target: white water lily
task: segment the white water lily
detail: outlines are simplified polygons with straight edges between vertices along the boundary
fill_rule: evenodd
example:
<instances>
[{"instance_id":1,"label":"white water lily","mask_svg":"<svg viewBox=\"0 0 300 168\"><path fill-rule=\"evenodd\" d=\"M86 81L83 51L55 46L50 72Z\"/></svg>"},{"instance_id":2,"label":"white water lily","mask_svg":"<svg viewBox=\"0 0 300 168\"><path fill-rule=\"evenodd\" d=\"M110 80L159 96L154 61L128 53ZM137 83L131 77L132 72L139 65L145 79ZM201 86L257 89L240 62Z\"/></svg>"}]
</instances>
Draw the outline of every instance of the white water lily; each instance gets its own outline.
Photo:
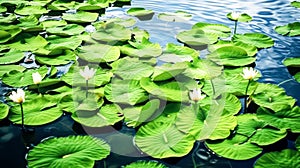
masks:
<instances>
[{"instance_id":1,"label":"white water lily","mask_svg":"<svg viewBox=\"0 0 300 168\"><path fill-rule=\"evenodd\" d=\"M258 74L259 72L255 69L251 67L244 67L243 70L243 74L242 75L244 79L251 80L255 78Z\"/></svg>"},{"instance_id":2,"label":"white water lily","mask_svg":"<svg viewBox=\"0 0 300 168\"><path fill-rule=\"evenodd\" d=\"M202 92L200 88L197 88L193 89L193 90L189 92L189 96L191 100L196 101L200 101L206 97L206 95L202 94Z\"/></svg>"},{"instance_id":3,"label":"white water lily","mask_svg":"<svg viewBox=\"0 0 300 168\"><path fill-rule=\"evenodd\" d=\"M84 80L88 80L92 78L93 78L93 77L95 74L96 70L92 68L90 70L88 66L85 66L84 70L80 70L79 72L82 77L86 79Z\"/></svg>"},{"instance_id":4,"label":"white water lily","mask_svg":"<svg viewBox=\"0 0 300 168\"><path fill-rule=\"evenodd\" d=\"M40 84L42 80L42 76L38 73L40 72L34 72L36 73L32 73L32 77L34 84Z\"/></svg>"},{"instance_id":5,"label":"white water lily","mask_svg":"<svg viewBox=\"0 0 300 168\"><path fill-rule=\"evenodd\" d=\"M12 101L13 99L13 102L21 104L21 103L25 102L25 92L21 89L17 89L17 92L13 91L11 95L9 97Z\"/></svg>"},{"instance_id":6,"label":"white water lily","mask_svg":"<svg viewBox=\"0 0 300 168\"><path fill-rule=\"evenodd\" d=\"M241 14L239 12L233 11L231 14L231 18L236 21L238 20Z\"/></svg>"}]
</instances>

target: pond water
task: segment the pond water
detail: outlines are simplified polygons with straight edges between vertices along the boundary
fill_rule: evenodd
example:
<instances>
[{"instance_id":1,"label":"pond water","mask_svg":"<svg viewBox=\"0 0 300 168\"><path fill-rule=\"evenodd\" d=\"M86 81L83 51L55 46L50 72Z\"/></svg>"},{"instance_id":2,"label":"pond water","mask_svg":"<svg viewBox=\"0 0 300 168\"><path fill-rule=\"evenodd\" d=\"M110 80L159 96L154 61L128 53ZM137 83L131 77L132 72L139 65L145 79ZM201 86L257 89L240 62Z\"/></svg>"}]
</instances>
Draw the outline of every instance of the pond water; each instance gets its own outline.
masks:
<instances>
[{"instance_id":1,"label":"pond water","mask_svg":"<svg viewBox=\"0 0 300 168\"><path fill-rule=\"evenodd\" d=\"M150 41L159 43L163 46L170 42L180 44L175 37L178 32L190 29L192 25L198 22L218 23L223 24L233 28L233 22L226 18L226 14L234 10L247 13L254 18L250 23L239 23L237 33L254 32L258 32L263 33L273 38L275 42L274 47L260 50L257 55L256 68L263 74L259 81L270 83L278 84L286 89L287 94L292 96L300 101L300 84L294 80L282 62L286 57L295 57L300 56L300 37L290 37L278 35L274 30L275 26L284 25L291 22L300 21L300 10L290 6L291 1L285 0L232 0L222 1L204 0L200 1L190 0L170 0L166 1L158 0L132 0L131 5L121 8L115 7L111 7L106 10L106 17L129 17L124 13L131 7L145 7L143 8L154 10L155 14L151 20L142 21L138 21L137 25L139 28L147 30L150 34ZM117 131L111 130L96 130L88 128L83 128L72 121L69 115L63 115L58 121L35 129L34 135L29 134L26 140L30 143L36 144L42 139L52 135L61 136L84 133L93 134L106 140L112 145L112 153L106 160L97 162L96 167L101 167L116 168L139 159L150 159L138 150L133 144L134 129L123 127ZM245 161L235 161L222 158L207 150L203 144L198 142L188 156L179 159L175 158L161 160L167 165L171 167L182 167L186 168L193 167L193 160L197 162L200 167L244 168L252 167L256 158ZM194 17L189 21L184 23L166 22L162 21L157 18L158 13L167 12L174 12L180 10L191 13ZM203 55L207 51L200 51ZM0 87L0 92L5 88Z\"/></svg>"}]
</instances>

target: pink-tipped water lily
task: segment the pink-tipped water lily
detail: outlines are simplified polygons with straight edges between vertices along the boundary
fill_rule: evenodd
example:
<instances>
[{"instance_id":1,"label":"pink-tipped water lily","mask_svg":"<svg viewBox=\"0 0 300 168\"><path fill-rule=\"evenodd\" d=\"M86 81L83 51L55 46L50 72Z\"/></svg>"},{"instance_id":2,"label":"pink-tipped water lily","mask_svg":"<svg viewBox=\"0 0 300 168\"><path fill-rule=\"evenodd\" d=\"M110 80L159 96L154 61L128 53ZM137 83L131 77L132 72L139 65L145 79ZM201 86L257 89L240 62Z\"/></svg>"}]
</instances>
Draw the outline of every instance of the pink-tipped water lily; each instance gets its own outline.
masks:
<instances>
[{"instance_id":1,"label":"pink-tipped water lily","mask_svg":"<svg viewBox=\"0 0 300 168\"><path fill-rule=\"evenodd\" d=\"M255 69L251 67L246 67L244 68L243 69L243 74L242 75L244 79L251 80L255 78L258 74L259 72Z\"/></svg>"},{"instance_id":2,"label":"pink-tipped water lily","mask_svg":"<svg viewBox=\"0 0 300 168\"><path fill-rule=\"evenodd\" d=\"M34 84L40 84L42 80L42 76L38 73L40 72L34 72L36 73L32 73L32 77Z\"/></svg>"},{"instance_id":3,"label":"pink-tipped water lily","mask_svg":"<svg viewBox=\"0 0 300 168\"><path fill-rule=\"evenodd\" d=\"M90 70L88 66L85 66L84 70L80 70L79 72L82 77L86 79L84 80L88 80L92 78L93 78L93 77L95 74L96 70L94 68L90 68Z\"/></svg>"},{"instance_id":4,"label":"pink-tipped water lily","mask_svg":"<svg viewBox=\"0 0 300 168\"><path fill-rule=\"evenodd\" d=\"M13 99L13 102L21 104L21 103L25 102L25 92L21 89L17 89L17 92L13 91L11 95L9 97L12 101Z\"/></svg>"},{"instance_id":5,"label":"pink-tipped water lily","mask_svg":"<svg viewBox=\"0 0 300 168\"><path fill-rule=\"evenodd\" d=\"M202 92L200 88L196 88L191 91L189 93L190 100L196 101L200 101L206 97L206 95L202 94Z\"/></svg>"}]
</instances>

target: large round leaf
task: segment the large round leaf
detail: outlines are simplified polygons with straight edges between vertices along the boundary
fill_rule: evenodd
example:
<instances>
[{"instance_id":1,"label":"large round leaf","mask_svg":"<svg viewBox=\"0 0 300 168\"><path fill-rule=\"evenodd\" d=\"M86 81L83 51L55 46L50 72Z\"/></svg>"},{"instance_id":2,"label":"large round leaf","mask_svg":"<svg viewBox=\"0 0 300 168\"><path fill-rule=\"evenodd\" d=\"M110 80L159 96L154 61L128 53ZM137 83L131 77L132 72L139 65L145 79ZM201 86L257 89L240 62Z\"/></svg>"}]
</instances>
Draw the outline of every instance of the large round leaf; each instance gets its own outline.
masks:
<instances>
[{"instance_id":1,"label":"large round leaf","mask_svg":"<svg viewBox=\"0 0 300 168\"><path fill-rule=\"evenodd\" d=\"M96 21L99 15L98 13L94 13L82 11L79 11L74 14L68 13L64 13L62 17L65 21L66 20L70 22L81 23L93 22Z\"/></svg>"},{"instance_id":2,"label":"large round leaf","mask_svg":"<svg viewBox=\"0 0 300 168\"><path fill-rule=\"evenodd\" d=\"M219 48L226 46L234 46L239 47L245 50L246 51L248 56L254 56L258 51L256 47L239 41L237 42L227 41L219 40L216 44L210 45L208 46L208 50L211 52L213 52Z\"/></svg>"},{"instance_id":3,"label":"large round leaf","mask_svg":"<svg viewBox=\"0 0 300 168\"><path fill-rule=\"evenodd\" d=\"M15 63L20 61L24 58L25 54L21 51L12 49L5 53L1 53L0 51L0 64L8 64Z\"/></svg>"},{"instance_id":4,"label":"large round leaf","mask_svg":"<svg viewBox=\"0 0 300 168\"><path fill-rule=\"evenodd\" d=\"M118 24L112 23L107 23L109 24L105 24L101 27L95 32L91 34L92 38L96 40L107 42L111 42L126 41L130 39L131 39L131 31L123 26Z\"/></svg>"},{"instance_id":5,"label":"large round leaf","mask_svg":"<svg viewBox=\"0 0 300 168\"><path fill-rule=\"evenodd\" d=\"M41 36L40 35L34 36L30 34L20 34L20 35L16 37L13 41L14 42L8 45L8 46L15 49L23 51L32 51L36 50L40 48L42 48L48 44L48 42Z\"/></svg>"},{"instance_id":6,"label":"large round leaf","mask_svg":"<svg viewBox=\"0 0 300 168\"><path fill-rule=\"evenodd\" d=\"M299 167L300 163L300 152L290 149L285 149L285 150L266 153L257 160L254 166L254 168L263 168L267 167L278 168L284 168L282 167L291 168L295 168Z\"/></svg>"},{"instance_id":7,"label":"large round leaf","mask_svg":"<svg viewBox=\"0 0 300 168\"><path fill-rule=\"evenodd\" d=\"M54 27L47 28L46 31L51 34L65 36L71 36L81 34L85 30L83 26L76 24L70 24L66 25Z\"/></svg>"},{"instance_id":8,"label":"large round leaf","mask_svg":"<svg viewBox=\"0 0 300 168\"><path fill-rule=\"evenodd\" d=\"M70 61L75 61L76 59L76 54L70 50L64 50L61 54L57 55L48 56L36 55L35 57L36 61L40 63L40 64L49 65L64 65L70 63Z\"/></svg>"},{"instance_id":9,"label":"large round leaf","mask_svg":"<svg viewBox=\"0 0 300 168\"><path fill-rule=\"evenodd\" d=\"M173 22L186 22L192 18L192 15L184 11L177 11L173 13L169 12L165 13L160 13L158 16L158 18L164 21Z\"/></svg>"},{"instance_id":10,"label":"large round leaf","mask_svg":"<svg viewBox=\"0 0 300 168\"><path fill-rule=\"evenodd\" d=\"M191 28L196 29L200 29L204 31L206 33L215 34L219 36L220 37L225 37L223 38L229 37L231 30L228 26L221 24L214 24L202 22L199 22L197 23Z\"/></svg>"},{"instance_id":11,"label":"large round leaf","mask_svg":"<svg viewBox=\"0 0 300 168\"><path fill-rule=\"evenodd\" d=\"M10 14L7 16L0 16L0 23L10 23L14 22L17 18L16 18L15 14ZM0 9L1 11L1 7L0 5Z\"/></svg>"},{"instance_id":12,"label":"large round leaf","mask_svg":"<svg viewBox=\"0 0 300 168\"><path fill-rule=\"evenodd\" d=\"M291 58L286 58L283 62L284 65L288 67L300 67L300 57L293 57Z\"/></svg>"},{"instance_id":13,"label":"large round leaf","mask_svg":"<svg viewBox=\"0 0 300 168\"><path fill-rule=\"evenodd\" d=\"M108 100L115 103L129 104L132 105L146 101L148 99L148 95L146 91L141 87L139 81L135 80L114 80L111 82L112 83L105 86L105 95Z\"/></svg>"},{"instance_id":14,"label":"large round leaf","mask_svg":"<svg viewBox=\"0 0 300 168\"><path fill-rule=\"evenodd\" d=\"M177 34L176 38L180 41L188 45L195 46L200 46L209 44L213 44L213 43L217 42L218 38L218 35L209 33L205 33L203 30L199 29L193 29L185 31L184 31Z\"/></svg>"},{"instance_id":15,"label":"large round leaf","mask_svg":"<svg viewBox=\"0 0 300 168\"><path fill-rule=\"evenodd\" d=\"M78 57L89 62L101 63L104 62L111 62L117 60L120 56L120 51L118 47L114 46L107 45L103 44L94 44L92 45L86 45L78 48Z\"/></svg>"},{"instance_id":16,"label":"large round leaf","mask_svg":"<svg viewBox=\"0 0 300 168\"><path fill-rule=\"evenodd\" d=\"M78 112L76 112L72 114L72 118L77 122L84 125L84 126L93 127L101 127L113 125L123 119L123 115L121 114L119 109L113 104L106 104L106 105L101 107L101 108L98 112L93 115L89 116L81 116L76 114L81 113L89 113L88 111Z\"/></svg>"},{"instance_id":17,"label":"large round leaf","mask_svg":"<svg viewBox=\"0 0 300 168\"><path fill-rule=\"evenodd\" d=\"M28 95L26 92L25 102L22 104L24 111L24 124L27 125L33 126L37 126L49 123L57 119L63 114L61 110L57 107L58 98L57 96L49 95L38 95L32 94ZM21 124L22 120L20 105L18 104L13 104L15 105L11 108L11 112L9 115L9 120L15 123L20 124Z\"/></svg>"},{"instance_id":18,"label":"large round leaf","mask_svg":"<svg viewBox=\"0 0 300 168\"><path fill-rule=\"evenodd\" d=\"M4 119L8 116L9 110L9 106L3 103L0 103L0 121Z\"/></svg>"},{"instance_id":19,"label":"large round leaf","mask_svg":"<svg viewBox=\"0 0 300 168\"><path fill-rule=\"evenodd\" d=\"M177 62L191 61L199 56L199 52L195 50L188 47L182 46L177 45L172 43L168 43L166 46L166 47L162 54L159 58L159 60L166 62L176 63Z\"/></svg>"},{"instance_id":20,"label":"large round leaf","mask_svg":"<svg viewBox=\"0 0 300 168\"><path fill-rule=\"evenodd\" d=\"M261 84L263 83L259 84L254 94L251 96L254 102L260 106L269 108L276 112L279 111L292 108L296 101L293 97L289 96L287 96L283 88L273 84Z\"/></svg>"},{"instance_id":21,"label":"large round leaf","mask_svg":"<svg viewBox=\"0 0 300 168\"><path fill-rule=\"evenodd\" d=\"M172 64L166 63L168 64L162 64L164 65L155 67L154 72L151 77L153 81L161 81L170 79L174 77L175 77L180 74L184 71L185 71L187 67L187 63L185 62L177 62L179 63Z\"/></svg>"},{"instance_id":22,"label":"large round leaf","mask_svg":"<svg viewBox=\"0 0 300 168\"><path fill-rule=\"evenodd\" d=\"M1 28L0 33L0 43L4 43L12 39L17 35L22 32L22 31L23 30L18 27L12 27L8 29L5 29Z\"/></svg>"},{"instance_id":23,"label":"large round leaf","mask_svg":"<svg viewBox=\"0 0 300 168\"><path fill-rule=\"evenodd\" d=\"M258 155L262 152L262 148L258 147L257 145L253 144L248 141L248 137L237 134L234 136L224 140L212 141L206 141L206 144L208 147L210 149L220 156L230 159L237 160L245 160L250 159Z\"/></svg>"},{"instance_id":24,"label":"large round leaf","mask_svg":"<svg viewBox=\"0 0 300 168\"><path fill-rule=\"evenodd\" d=\"M40 14L44 14L48 13L48 10L45 8L41 6L26 6L18 8L14 11L16 14L23 15L32 15L36 14L36 15Z\"/></svg>"},{"instance_id":25,"label":"large round leaf","mask_svg":"<svg viewBox=\"0 0 300 168\"><path fill-rule=\"evenodd\" d=\"M149 15L155 13L151 10L146 10L145 8L141 8L138 7L134 8L129 8L131 9L127 10L127 14L130 15L135 16L139 17L137 16L142 16Z\"/></svg>"},{"instance_id":26,"label":"large round leaf","mask_svg":"<svg viewBox=\"0 0 300 168\"><path fill-rule=\"evenodd\" d=\"M275 27L275 30L278 34L290 36L296 36L300 35L300 22L293 22L295 23L290 23L286 25L280 26Z\"/></svg>"},{"instance_id":27,"label":"large round leaf","mask_svg":"<svg viewBox=\"0 0 300 168\"><path fill-rule=\"evenodd\" d=\"M110 147L105 141L101 139L97 139L90 136L75 136L71 135L73 136L54 138L48 139L40 143L31 150L29 152L27 158L29 167L43 168L44 167L68 167L89 168L93 168L94 164L94 161L104 159L109 155L110 151Z\"/></svg>"},{"instance_id":28,"label":"large round leaf","mask_svg":"<svg viewBox=\"0 0 300 168\"><path fill-rule=\"evenodd\" d=\"M9 71L16 70L22 72L26 69L25 67L18 65L1 65L0 68L0 78L6 73L11 72Z\"/></svg>"},{"instance_id":29,"label":"large round leaf","mask_svg":"<svg viewBox=\"0 0 300 168\"><path fill-rule=\"evenodd\" d=\"M247 33L242 35L240 34L235 34L233 37L233 41L239 41L248 44L252 45L258 48L266 48L271 47L275 44L274 43L273 39L266 35L259 33Z\"/></svg>"},{"instance_id":30,"label":"large round leaf","mask_svg":"<svg viewBox=\"0 0 300 168\"><path fill-rule=\"evenodd\" d=\"M129 165L124 166L124 168L142 168L140 167L147 168L166 168L168 167L156 161L144 161L140 160L135 162L129 164Z\"/></svg>"},{"instance_id":31,"label":"large round leaf","mask_svg":"<svg viewBox=\"0 0 300 168\"><path fill-rule=\"evenodd\" d=\"M297 106L292 109L284 109L283 111L279 111L275 113L272 112L265 108L259 108L257 111L257 115L258 119L260 119L264 121L270 125L275 127L279 129L286 129L290 130L295 133L300 133L300 125L298 124L296 124L300 122L300 108Z\"/></svg>"}]
</instances>

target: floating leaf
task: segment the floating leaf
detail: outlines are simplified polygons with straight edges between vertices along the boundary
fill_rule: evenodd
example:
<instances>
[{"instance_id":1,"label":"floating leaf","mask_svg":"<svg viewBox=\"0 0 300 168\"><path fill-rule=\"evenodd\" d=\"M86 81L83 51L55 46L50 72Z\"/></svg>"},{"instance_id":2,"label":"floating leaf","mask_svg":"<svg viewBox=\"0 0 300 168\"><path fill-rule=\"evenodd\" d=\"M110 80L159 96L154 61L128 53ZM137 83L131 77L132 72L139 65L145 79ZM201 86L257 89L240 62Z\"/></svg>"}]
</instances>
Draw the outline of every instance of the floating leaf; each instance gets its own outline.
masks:
<instances>
[{"instance_id":1,"label":"floating leaf","mask_svg":"<svg viewBox=\"0 0 300 168\"><path fill-rule=\"evenodd\" d=\"M185 22L191 19L192 17L192 15L186 12L182 11L177 11L173 13L167 12L169 13L160 13L158 16L158 18L164 21L175 22Z\"/></svg>"},{"instance_id":2,"label":"floating leaf","mask_svg":"<svg viewBox=\"0 0 300 168\"><path fill-rule=\"evenodd\" d=\"M176 38L181 42L182 42L188 45L195 46L200 46L209 44L213 44L213 43L217 42L218 38L218 35L214 34L206 33L202 30L200 29L190 29L192 30L183 31L177 34Z\"/></svg>"},{"instance_id":3,"label":"floating leaf","mask_svg":"<svg viewBox=\"0 0 300 168\"><path fill-rule=\"evenodd\" d=\"M227 46L229 47L232 46L239 47L245 50L246 51L248 56L254 56L258 51L256 47L245 43L240 42L236 42L228 41L219 40L216 44L210 45L208 46L208 50L211 52L213 52L219 48Z\"/></svg>"},{"instance_id":4,"label":"floating leaf","mask_svg":"<svg viewBox=\"0 0 300 168\"><path fill-rule=\"evenodd\" d=\"M295 74L294 77L297 82L300 83L300 72L299 72Z\"/></svg>"},{"instance_id":5,"label":"floating leaf","mask_svg":"<svg viewBox=\"0 0 300 168\"><path fill-rule=\"evenodd\" d=\"M39 168L46 167L67 167L94 168L94 161L104 159L109 155L110 151L110 147L104 140L96 138L89 136L77 136L71 135L73 136L54 138L48 139L40 143L31 150L29 152L27 158L29 168L30 167L35 167Z\"/></svg>"},{"instance_id":6,"label":"floating leaf","mask_svg":"<svg viewBox=\"0 0 300 168\"><path fill-rule=\"evenodd\" d=\"M81 34L85 30L83 26L75 24L70 24L63 26L51 27L46 29L47 32L51 34L59 35L64 36L71 36Z\"/></svg>"},{"instance_id":7,"label":"floating leaf","mask_svg":"<svg viewBox=\"0 0 300 168\"><path fill-rule=\"evenodd\" d=\"M259 158L255 163L254 168L260 168L271 167L275 168L286 167L295 168L299 166L300 164L300 159L299 161L300 153L300 152L290 149L285 149L281 151L277 151L266 153Z\"/></svg>"},{"instance_id":8,"label":"floating leaf","mask_svg":"<svg viewBox=\"0 0 300 168\"><path fill-rule=\"evenodd\" d=\"M295 57L293 58L286 58L283 62L284 65L288 67L300 67L300 57Z\"/></svg>"},{"instance_id":9,"label":"floating leaf","mask_svg":"<svg viewBox=\"0 0 300 168\"><path fill-rule=\"evenodd\" d=\"M223 37L225 38L230 36L231 29L227 26L222 24L214 24L202 22L199 22L194 25L193 25L192 29L200 29L204 31L205 33L214 34L218 35L219 37Z\"/></svg>"},{"instance_id":10,"label":"floating leaf","mask_svg":"<svg viewBox=\"0 0 300 168\"><path fill-rule=\"evenodd\" d=\"M73 1L67 1L61 0L57 0L48 5L48 9L55 11L64 11L70 9L74 9L75 7L75 3L77 2Z\"/></svg>"},{"instance_id":11,"label":"floating leaf","mask_svg":"<svg viewBox=\"0 0 300 168\"><path fill-rule=\"evenodd\" d=\"M240 34L235 34L233 37L233 41L235 42L239 41L247 44L252 45L258 48L265 48L272 47L274 44L274 42L272 38L266 35L259 33L247 33L242 35Z\"/></svg>"},{"instance_id":12,"label":"floating leaf","mask_svg":"<svg viewBox=\"0 0 300 168\"><path fill-rule=\"evenodd\" d=\"M0 23L10 23L14 22L17 18L16 18L15 14L10 14L7 16L0 16ZM0 7L1 9L1 5Z\"/></svg>"},{"instance_id":13,"label":"floating leaf","mask_svg":"<svg viewBox=\"0 0 300 168\"><path fill-rule=\"evenodd\" d=\"M15 38L13 43L7 45L10 47L18 50L25 51L33 51L39 49L37 48L42 48L48 44L48 42L43 37L39 35L35 36L28 34L20 34Z\"/></svg>"},{"instance_id":14,"label":"floating leaf","mask_svg":"<svg viewBox=\"0 0 300 168\"><path fill-rule=\"evenodd\" d=\"M252 19L253 18L249 15L245 13L241 13L243 14L239 14L241 15L239 16L237 21L242 22L250 22ZM232 12L231 12L227 14L227 18L231 20L236 21L236 20L232 18Z\"/></svg>"},{"instance_id":15,"label":"floating leaf","mask_svg":"<svg viewBox=\"0 0 300 168\"><path fill-rule=\"evenodd\" d=\"M23 52L18 50L10 49L12 50L7 51L9 52L3 53L0 52L0 64L10 64L15 63L21 61L24 57L25 56Z\"/></svg>"},{"instance_id":16,"label":"floating leaf","mask_svg":"<svg viewBox=\"0 0 300 168\"><path fill-rule=\"evenodd\" d=\"M99 15L98 13L94 13L82 11L79 11L74 14L66 13L63 14L62 18L67 21L71 22L80 23L85 23L92 22L96 21Z\"/></svg>"},{"instance_id":17,"label":"floating leaf","mask_svg":"<svg viewBox=\"0 0 300 168\"><path fill-rule=\"evenodd\" d=\"M111 84L106 85L104 91L106 98L110 101L116 103L128 104L133 105L146 101L148 99L148 95L146 91L141 87L139 81L135 80L113 80Z\"/></svg>"},{"instance_id":18,"label":"floating leaf","mask_svg":"<svg viewBox=\"0 0 300 168\"><path fill-rule=\"evenodd\" d=\"M7 10L8 9L4 6L0 5L0 13L6 12Z\"/></svg>"},{"instance_id":19,"label":"floating leaf","mask_svg":"<svg viewBox=\"0 0 300 168\"><path fill-rule=\"evenodd\" d=\"M155 67L154 72L151 77L153 81L161 81L170 79L175 77L180 74L184 71L185 71L187 67L187 63L185 62L177 62L179 63L172 64L168 63L161 66L159 66Z\"/></svg>"},{"instance_id":20,"label":"floating leaf","mask_svg":"<svg viewBox=\"0 0 300 168\"><path fill-rule=\"evenodd\" d=\"M141 8L137 7L138 8L129 8L131 9L127 10L127 14L130 15L138 17L139 16L151 15L155 13L151 10L146 10L145 8Z\"/></svg>"},{"instance_id":21,"label":"floating leaf","mask_svg":"<svg viewBox=\"0 0 300 168\"><path fill-rule=\"evenodd\" d=\"M0 121L4 119L8 116L9 112L9 106L3 103L0 103Z\"/></svg>"},{"instance_id":22,"label":"floating leaf","mask_svg":"<svg viewBox=\"0 0 300 168\"><path fill-rule=\"evenodd\" d=\"M168 43L166 46L166 47L162 54L159 58L159 60L166 62L176 63L177 62L191 61L196 58L200 55L198 51L195 50L188 47L182 46L177 45L172 43Z\"/></svg>"},{"instance_id":23,"label":"floating leaf","mask_svg":"<svg viewBox=\"0 0 300 168\"><path fill-rule=\"evenodd\" d=\"M277 26L276 25L275 30L278 34L290 36L296 36L300 35L300 22L292 22L294 23L290 23L286 25L281 26Z\"/></svg>"},{"instance_id":24,"label":"floating leaf","mask_svg":"<svg viewBox=\"0 0 300 168\"><path fill-rule=\"evenodd\" d=\"M122 26L126 27L130 27L134 25L135 25L136 21L134 18L119 18L115 17L117 18L112 18L98 22L92 23L96 28L97 29L102 28L100 27L104 25L103 24L113 23L122 25Z\"/></svg>"},{"instance_id":25,"label":"floating leaf","mask_svg":"<svg viewBox=\"0 0 300 168\"><path fill-rule=\"evenodd\" d=\"M70 63L70 61L75 61L76 59L76 54L70 50L64 50L61 54L49 56L37 55L35 57L36 61L41 64L46 65L64 65Z\"/></svg>"},{"instance_id":26,"label":"floating leaf","mask_svg":"<svg viewBox=\"0 0 300 168\"><path fill-rule=\"evenodd\" d=\"M140 41L144 38L149 39L150 35L146 30L142 30L137 27L134 27L132 30L132 35L135 40Z\"/></svg>"},{"instance_id":27,"label":"floating leaf","mask_svg":"<svg viewBox=\"0 0 300 168\"><path fill-rule=\"evenodd\" d=\"M41 6L26 6L18 8L14 11L16 14L23 15L39 15L48 13L48 10L45 8Z\"/></svg>"},{"instance_id":28,"label":"floating leaf","mask_svg":"<svg viewBox=\"0 0 300 168\"><path fill-rule=\"evenodd\" d=\"M26 69L25 67L18 65L1 65L0 68L0 78L6 73L11 72L9 71L16 70L22 72Z\"/></svg>"},{"instance_id":29,"label":"floating leaf","mask_svg":"<svg viewBox=\"0 0 300 168\"><path fill-rule=\"evenodd\" d=\"M118 47L114 46L107 45L103 44L94 44L92 45L86 45L78 48L78 57L89 62L101 63L106 62L112 62L117 60L120 56L120 51Z\"/></svg>"},{"instance_id":30,"label":"floating leaf","mask_svg":"<svg viewBox=\"0 0 300 168\"><path fill-rule=\"evenodd\" d=\"M1 27L2 30L0 30L0 43L4 43L12 39L20 33L23 31L19 28L17 27L14 27L14 28L6 30L7 29L3 30Z\"/></svg>"},{"instance_id":31,"label":"floating leaf","mask_svg":"<svg viewBox=\"0 0 300 168\"><path fill-rule=\"evenodd\" d=\"M166 168L168 167L156 161L144 161L140 160L135 162L129 164L129 165L124 166L124 168L142 168L140 167L147 168Z\"/></svg>"},{"instance_id":32,"label":"floating leaf","mask_svg":"<svg viewBox=\"0 0 300 168\"><path fill-rule=\"evenodd\" d=\"M162 50L159 44L157 43L151 43L148 39L144 38L143 38L141 42L140 41L132 42L134 41L129 41L128 40L129 44L121 46L120 49L122 53L133 57L147 58L156 57L162 54Z\"/></svg>"},{"instance_id":33,"label":"floating leaf","mask_svg":"<svg viewBox=\"0 0 300 168\"><path fill-rule=\"evenodd\" d=\"M41 23L41 24L44 28L45 29L52 27L60 26L64 26L68 24L67 23L65 20L47 20L42 22Z\"/></svg>"},{"instance_id":34,"label":"floating leaf","mask_svg":"<svg viewBox=\"0 0 300 168\"><path fill-rule=\"evenodd\" d=\"M50 36L49 36L45 39L49 42L48 46L49 44L48 48L46 45L46 48L50 50L55 49L69 49L74 50L79 46L81 45L82 41L81 39L75 36L69 37L63 37L52 35Z\"/></svg>"},{"instance_id":35,"label":"floating leaf","mask_svg":"<svg viewBox=\"0 0 300 168\"><path fill-rule=\"evenodd\" d=\"M287 96L284 89L276 85L272 84L261 84L263 83L259 84L255 92L251 97L255 103L259 105L260 106L269 108L276 112L279 111L292 108L296 101L293 97L289 96Z\"/></svg>"},{"instance_id":36,"label":"floating leaf","mask_svg":"<svg viewBox=\"0 0 300 168\"><path fill-rule=\"evenodd\" d=\"M292 1L294 2L291 2L291 6L298 8L300 8L300 2L296 1Z\"/></svg>"}]
</instances>

